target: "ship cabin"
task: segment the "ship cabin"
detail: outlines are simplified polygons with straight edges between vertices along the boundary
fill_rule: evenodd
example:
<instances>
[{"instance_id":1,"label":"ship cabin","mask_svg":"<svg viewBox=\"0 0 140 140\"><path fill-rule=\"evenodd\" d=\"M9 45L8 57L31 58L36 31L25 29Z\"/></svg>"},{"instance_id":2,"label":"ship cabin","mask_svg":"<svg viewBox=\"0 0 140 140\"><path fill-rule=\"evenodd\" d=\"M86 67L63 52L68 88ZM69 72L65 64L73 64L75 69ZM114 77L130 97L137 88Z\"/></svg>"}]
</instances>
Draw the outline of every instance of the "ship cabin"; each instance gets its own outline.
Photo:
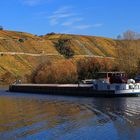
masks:
<instances>
[{"instance_id":1,"label":"ship cabin","mask_svg":"<svg viewBox=\"0 0 140 140\"><path fill-rule=\"evenodd\" d=\"M96 79L101 80L103 79L107 81L106 82L111 84L116 83L127 83L128 78L127 77L125 73L126 72L98 72L96 76Z\"/></svg>"}]
</instances>

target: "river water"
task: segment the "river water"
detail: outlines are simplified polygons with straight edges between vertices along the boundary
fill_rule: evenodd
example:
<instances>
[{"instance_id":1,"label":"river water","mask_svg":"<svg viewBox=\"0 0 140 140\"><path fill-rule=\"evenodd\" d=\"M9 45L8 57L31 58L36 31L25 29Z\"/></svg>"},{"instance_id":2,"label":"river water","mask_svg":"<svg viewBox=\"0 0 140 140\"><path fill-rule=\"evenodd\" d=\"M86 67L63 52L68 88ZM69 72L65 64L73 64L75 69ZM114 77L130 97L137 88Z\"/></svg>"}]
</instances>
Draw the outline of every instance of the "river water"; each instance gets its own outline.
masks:
<instances>
[{"instance_id":1,"label":"river water","mask_svg":"<svg viewBox=\"0 0 140 140\"><path fill-rule=\"evenodd\" d=\"M118 98L86 98L57 96L41 95L30 94L12 93L5 92L4 90L0 90L0 140L140 140L140 97Z\"/></svg>"}]
</instances>

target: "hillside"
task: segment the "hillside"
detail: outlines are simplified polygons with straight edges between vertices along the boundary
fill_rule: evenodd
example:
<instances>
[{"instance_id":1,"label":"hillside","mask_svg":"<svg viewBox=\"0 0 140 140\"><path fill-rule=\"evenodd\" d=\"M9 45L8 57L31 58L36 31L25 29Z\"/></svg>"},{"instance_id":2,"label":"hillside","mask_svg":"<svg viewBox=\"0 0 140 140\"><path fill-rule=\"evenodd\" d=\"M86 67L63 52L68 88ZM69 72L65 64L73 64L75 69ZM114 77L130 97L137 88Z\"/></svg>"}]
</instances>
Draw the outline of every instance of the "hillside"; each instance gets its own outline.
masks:
<instances>
[{"instance_id":1,"label":"hillside","mask_svg":"<svg viewBox=\"0 0 140 140\"><path fill-rule=\"evenodd\" d=\"M43 36L44 39L48 41L49 40L53 40L51 41L62 39L69 39L69 43L71 47L75 52L75 55L87 55L91 56L94 55L101 56L105 56L110 57L115 56L115 51L116 41L113 40L108 38L98 37L88 36L72 35L60 34L56 34L54 35L49 35Z\"/></svg>"},{"instance_id":2,"label":"hillside","mask_svg":"<svg viewBox=\"0 0 140 140\"><path fill-rule=\"evenodd\" d=\"M3 30L1 31L0 32L0 78L1 84L4 83L9 83L14 81L15 79L23 77L23 79L25 75L30 75L32 71L36 68L36 66L48 60L53 62L54 61L61 59L65 59L57 50L55 46L55 43L59 40L64 40L62 39L68 40L67 45L71 46L70 47L74 52L74 58L72 59L75 59L83 57L110 57L112 58L116 56L116 47L120 46L124 46L126 42L124 41L117 41L112 39L100 37L88 36L73 35L59 34L50 34L42 36L38 36L27 33L22 32L8 31ZM135 46L139 47L140 41L135 41L133 43L135 42Z\"/></svg>"}]
</instances>

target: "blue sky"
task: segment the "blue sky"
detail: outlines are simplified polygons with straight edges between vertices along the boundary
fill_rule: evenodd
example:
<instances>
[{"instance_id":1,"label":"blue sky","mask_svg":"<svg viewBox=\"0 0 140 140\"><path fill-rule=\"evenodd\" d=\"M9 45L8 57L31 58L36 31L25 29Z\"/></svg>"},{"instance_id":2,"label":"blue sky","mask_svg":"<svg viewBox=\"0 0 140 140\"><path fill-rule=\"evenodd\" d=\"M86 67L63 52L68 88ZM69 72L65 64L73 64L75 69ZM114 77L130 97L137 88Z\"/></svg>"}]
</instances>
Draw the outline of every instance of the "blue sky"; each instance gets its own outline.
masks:
<instances>
[{"instance_id":1,"label":"blue sky","mask_svg":"<svg viewBox=\"0 0 140 140\"><path fill-rule=\"evenodd\" d=\"M65 33L77 34L90 35L110 37L114 38L119 34L129 29L133 30L140 33L140 0L6 0L2 0L0 6L1 4L0 13L0 23L5 29L10 30L22 31L31 33L39 35L42 35L50 32Z\"/></svg>"}]
</instances>

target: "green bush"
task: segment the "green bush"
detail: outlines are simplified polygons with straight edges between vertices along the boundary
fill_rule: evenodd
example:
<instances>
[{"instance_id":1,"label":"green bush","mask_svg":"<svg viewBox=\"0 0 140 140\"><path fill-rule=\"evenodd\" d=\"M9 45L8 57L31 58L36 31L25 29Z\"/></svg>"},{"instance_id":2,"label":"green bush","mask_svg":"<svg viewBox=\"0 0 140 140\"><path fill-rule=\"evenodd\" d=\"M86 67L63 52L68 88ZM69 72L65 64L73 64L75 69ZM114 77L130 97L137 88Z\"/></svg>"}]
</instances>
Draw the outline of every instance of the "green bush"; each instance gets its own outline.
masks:
<instances>
[{"instance_id":1,"label":"green bush","mask_svg":"<svg viewBox=\"0 0 140 140\"><path fill-rule=\"evenodd\" d=\"M18 41L22 43L23 42L27 39L25 38L19 38L19 40Z\"/></svg>"},{"instance_id":2,"label":"green bush","mask_svg":"<svg viewBox=\"0 0 140 140\"><path fill-rule=\"evenodd\" d=\"M52 32L50 33L45 34L47 35L55 35L57 33Z\"/></svg>"},{"instance_id":3,"label":"green bush","mask_svg":"<svg viewBox=\"0 0 140 140\"><path fill-rule=\"evenodd\" d=\"M74 52L69 45L70 42L69 41L71 40L67 39L59 39L57 43L56 42L55 46L58 52L64 56L65 58L69 58L73 57L74 53Z\"/></svg>"}]
</instances>

